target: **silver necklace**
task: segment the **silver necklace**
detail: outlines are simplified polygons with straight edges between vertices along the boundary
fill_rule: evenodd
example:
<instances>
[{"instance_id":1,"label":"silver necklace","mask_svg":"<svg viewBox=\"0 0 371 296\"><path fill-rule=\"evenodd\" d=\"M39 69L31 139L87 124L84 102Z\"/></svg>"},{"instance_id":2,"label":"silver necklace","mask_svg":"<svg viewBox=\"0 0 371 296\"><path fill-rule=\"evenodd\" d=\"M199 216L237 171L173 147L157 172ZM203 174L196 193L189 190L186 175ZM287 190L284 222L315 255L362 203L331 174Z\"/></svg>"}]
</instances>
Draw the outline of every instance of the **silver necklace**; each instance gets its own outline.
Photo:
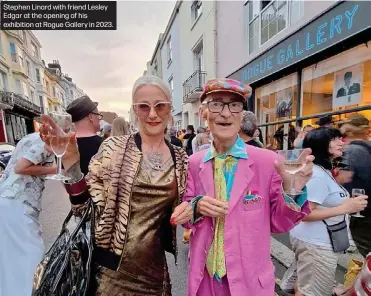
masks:
<instances>
[{"instance_id":1,"label":"silver necklace","mask_svg":"<svg viewBox=\"0 0 371 296\"><path fill-rule=\"evenodd\" d=\"M154 170L156 170L161 171L163 168L163 161L164 163L163 157L163 153L158 152L159 148L160 147L162 143L160 143L156 150L158 151L152 151L154 150L153 147L149 147L149 146L145 144L149 149L146 154L148 162L152 165Z\"/></svg>"},{"instance_id":2,"label":"silver necklace","mask_svg":"<svg viewBox=\"0 0 371 296\"><path fill-rule=\"evenodd\" d=\"M147 152L147 158L149 162L153 165L153 169L160 171L162 170L163 160L163 154L161 153L150 151L151 152Z\"/></svg>"}]
</instances>

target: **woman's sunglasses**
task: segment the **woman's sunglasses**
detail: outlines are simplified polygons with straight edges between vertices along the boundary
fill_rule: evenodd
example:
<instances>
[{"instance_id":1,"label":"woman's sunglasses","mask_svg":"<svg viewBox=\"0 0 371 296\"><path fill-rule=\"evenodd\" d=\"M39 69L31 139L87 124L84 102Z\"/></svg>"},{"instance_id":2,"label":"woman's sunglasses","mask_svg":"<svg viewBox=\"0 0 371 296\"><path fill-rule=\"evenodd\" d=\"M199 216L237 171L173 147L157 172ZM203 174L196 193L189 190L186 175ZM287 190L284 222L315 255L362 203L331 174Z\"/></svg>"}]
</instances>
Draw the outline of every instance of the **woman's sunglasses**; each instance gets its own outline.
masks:
<instances>
[{"instance_id":1,"label":"woman's sunglasses","mask_svg":"<svg viewBox=\"0 0 371 296\"><path fill-rule=\"evenodd\" d=\"M153 105L153 106L147 103L135 103L133 104L133 108L135 113L138 117L143 119L148 117L151 111L151 108L155 108L154 109L158 115L158 116L162 117L167 115L170 113L171 109L171 102L159 102Z\"/></svg>"}]
</instances>

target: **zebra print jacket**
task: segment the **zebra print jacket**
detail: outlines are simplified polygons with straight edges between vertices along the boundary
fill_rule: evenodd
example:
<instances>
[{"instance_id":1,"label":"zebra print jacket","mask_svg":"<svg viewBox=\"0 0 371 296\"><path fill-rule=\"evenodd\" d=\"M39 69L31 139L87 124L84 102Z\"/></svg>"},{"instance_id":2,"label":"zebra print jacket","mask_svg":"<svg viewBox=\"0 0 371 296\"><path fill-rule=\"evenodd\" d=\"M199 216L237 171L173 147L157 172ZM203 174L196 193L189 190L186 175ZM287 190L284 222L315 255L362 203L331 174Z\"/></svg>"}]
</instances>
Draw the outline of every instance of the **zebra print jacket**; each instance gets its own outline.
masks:
<instances>
[{"instance_id":1,"label":"zebra print jacket","mask_svg":"<svg viewBox=\"0 0 371 296\"><path fill-rule=\"evenodd\" d=\"M111 137L103 142L98 152L92 159L89 166L89 173L87 177L88 188L85 192L78 196L70 197L73 212L79 217L87 207L89 199L91 198L95 207L95 230L94 259L97 264L116 271L119 267L124 246L126 242L130 211L130 203L133 183L137 173L143 156L141 152L141 138L139 133L133 135L117 137ZM175 166L175 171L178 193L178 197L173 206L168 213L169 218L165 220L167 224L162 226L164 230L163 243L166 251L170 252L177 258L176 227L171 226L170 221L170 216L174 208L181 202L186 189L188 162L188 157L186 153L182 148L171 145L168 141L166 141L171 153Z\"/></svg>"}]
</instances>

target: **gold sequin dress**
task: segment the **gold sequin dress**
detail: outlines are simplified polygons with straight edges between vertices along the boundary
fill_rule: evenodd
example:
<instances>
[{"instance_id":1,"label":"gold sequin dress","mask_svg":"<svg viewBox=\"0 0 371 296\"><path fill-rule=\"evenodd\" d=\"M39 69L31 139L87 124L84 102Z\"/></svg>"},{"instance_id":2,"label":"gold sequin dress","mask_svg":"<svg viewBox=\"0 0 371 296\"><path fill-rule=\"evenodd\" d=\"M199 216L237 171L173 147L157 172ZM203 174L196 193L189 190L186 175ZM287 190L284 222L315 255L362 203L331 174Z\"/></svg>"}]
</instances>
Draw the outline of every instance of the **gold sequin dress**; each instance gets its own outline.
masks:
<instances>
[{"instance_id":1,"label":"gold sequin dress","mask_svg":"<svg viewBox=\"0 0 371 296\"><path fill-rule=\"evenodd\" d=\"M114 271L103 267L99 267L97 276L98 282L97 296L171 296L171 288L164 248L162 244L162 233L161 229L165 218L171 209L176 197L176 183L173 160L171 159L164 165L162 170L157 171L152 169L147 161L143 159L133 187L131 202L130 220L128 226L128 237L124 249L121 263L118 271Z\"/></svg>"}]
</instances>

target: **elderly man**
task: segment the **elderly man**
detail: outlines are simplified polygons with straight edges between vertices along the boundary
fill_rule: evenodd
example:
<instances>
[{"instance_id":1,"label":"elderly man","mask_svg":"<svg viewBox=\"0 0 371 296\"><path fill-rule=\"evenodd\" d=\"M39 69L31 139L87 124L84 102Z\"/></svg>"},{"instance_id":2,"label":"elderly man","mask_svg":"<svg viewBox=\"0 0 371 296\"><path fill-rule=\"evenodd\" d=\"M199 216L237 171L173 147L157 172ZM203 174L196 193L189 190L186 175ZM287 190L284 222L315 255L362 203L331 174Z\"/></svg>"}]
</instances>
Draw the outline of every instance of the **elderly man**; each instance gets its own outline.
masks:
<instances>
[{"instance_id":1,"label":"elderly man","mask_svg":"<svg viewBox=\"0 0 371 296\"><path fill-rule=\"evenodd\" d=\"M255 132L257 131L258 127L258 121L256 116L253 112L249 111L245 111L247 112L244 112L243 117L241 123L241 129L239 134L242 140L248 145L250 145L261 148L261 143L258 142L255 137Z\"/></svg>"},{"instance_id":2,"label":"elderly man","mask_svg":"<svg viewBox=\"0 0 371 296\"><path fill-rule=\"evenodd\" d=\"M295 189L305 192L298 196L288 196L284 192L290 188L290 175L285 172L282 161L276 153L263 149L257 149L246 144L238 135L240 130L244 104L252 89L238 81L227 79L215 79L206 83L200 99L206 110L203 114L214 137L211 148L190 156L187 189L183 199L190 202L193 212L192 219L183 226L192 229L192 236L190 242L190 261L188 287L188 296L226 296L237 295L270 296L274 295L275 278L273 265L270 258L270 232L284 233L293 228L295 224L300 222L309 211L305 185L312 175L313 160L310 149L304 151L302 158L305 166L295 179ZM177 207L172 216L174 224L182 223L189 214L183 207Z\"/></svg>"}]
</instances>

